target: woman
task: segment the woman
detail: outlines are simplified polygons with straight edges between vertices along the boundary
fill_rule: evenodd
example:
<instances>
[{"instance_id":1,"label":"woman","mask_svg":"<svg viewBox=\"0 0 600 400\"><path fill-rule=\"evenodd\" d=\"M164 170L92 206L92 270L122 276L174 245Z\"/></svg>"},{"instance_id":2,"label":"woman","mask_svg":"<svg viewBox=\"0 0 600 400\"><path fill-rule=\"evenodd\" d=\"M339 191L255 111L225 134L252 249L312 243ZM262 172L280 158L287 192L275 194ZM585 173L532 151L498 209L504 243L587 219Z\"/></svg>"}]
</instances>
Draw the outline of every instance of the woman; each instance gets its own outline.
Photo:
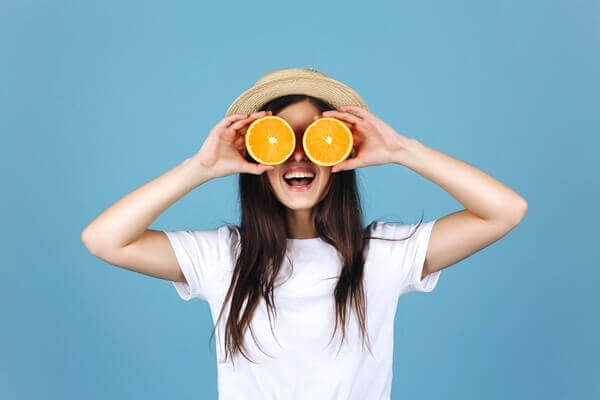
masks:
<instances>
[{"instance_id":1,"label":"woman","mask_svg":"<svg viewBox=\"0 0 600 400\"><path fill-rule=\"evenodd\" d=\"M94 220L82 233L82 240L92 253L109 263L155 277L171 280L183 300L197 298L208 301L216 330L220 399L376 399L389 398L391 392L394 319L398 297L409 292L431 292L436 286L442 269L455 264L504 236L520 222L528 208L525 200L507 186L468 164L404 136L369 111L361 97L353 89L313 69L291 68L269 72L233 102L224 118L216 124L198 152L179 165L120 199ZM355 168L392 163L407 167L442 187L466 208L429 222L405 225L374 221L364 228L356 181ZM241 224L204 230L160 231L147 228L169 206L205 181L239 173ZM244 135L251 122L266 115L277 115L285 119L295 131L298 140L294 153L282 164L271 166L258 164L245 151ZM336 117L348 125L355 139L354 155L333 167L318 166L307 159L301 141L305 128L318 117ZM293 179L293 172L304 172L308 177Z\"/></svg>"}]
</instances>

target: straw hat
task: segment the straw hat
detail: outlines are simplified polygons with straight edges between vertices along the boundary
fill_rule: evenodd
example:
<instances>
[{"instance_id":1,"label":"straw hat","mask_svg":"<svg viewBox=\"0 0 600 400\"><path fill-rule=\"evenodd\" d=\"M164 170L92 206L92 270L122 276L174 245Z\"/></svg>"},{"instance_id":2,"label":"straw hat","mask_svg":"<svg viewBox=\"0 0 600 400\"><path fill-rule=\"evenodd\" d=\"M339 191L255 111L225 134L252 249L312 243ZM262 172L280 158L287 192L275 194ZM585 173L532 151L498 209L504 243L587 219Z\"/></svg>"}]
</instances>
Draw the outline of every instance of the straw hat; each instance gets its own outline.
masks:
<instances>
[{"instance_id":1,"label":"straw hat","mask_svg":"<svg viewBox=\"0 0 600 400\"><path fill-rule=\"evenodd\" d=\"M249 114L256 111L267 102L277 97L292 94L307 94L325 100L337 109L344 105L355 105L368 110L367 105L358 93L348 86L313 68L283 68L269 72L260 78L253 86L242 93L233 101L226 112L225 117L234 114Z\"/></svg>"}]
</instances>

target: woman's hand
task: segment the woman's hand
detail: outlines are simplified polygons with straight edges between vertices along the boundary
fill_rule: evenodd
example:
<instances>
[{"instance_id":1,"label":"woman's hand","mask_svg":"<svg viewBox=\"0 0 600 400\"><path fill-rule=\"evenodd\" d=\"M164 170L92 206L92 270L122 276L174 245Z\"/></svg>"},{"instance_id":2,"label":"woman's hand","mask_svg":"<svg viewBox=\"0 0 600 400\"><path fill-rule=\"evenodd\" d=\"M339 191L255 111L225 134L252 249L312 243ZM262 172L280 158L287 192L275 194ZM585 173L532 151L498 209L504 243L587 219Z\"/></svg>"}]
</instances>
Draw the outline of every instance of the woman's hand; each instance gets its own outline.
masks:
<instances>
[{"instance_id":1,"label":"woman's hand","mask_svg":"<svg viewBox=\"0 0 600 400\"><path fill-rule=\"evenodd\" d=\"M251 122L258 118L271 114L271 112L262 111L251 114L237 114L226 117L215 125L204 142L197 154L192 157L204 167L210 171L211 178L221 177L237 173L250 173L259 175L266 171L275 167L257 163L248 162L244 157L245 143L245 139L244 135Z\"/></svg>"},{"instance_id":2,"label":"woman's hand","mask_svg":"<svg viewBox=\"0 0 600 400\"><path fill-rule=\"evenodd\" d=\"M407 143L410 139L399 134L390 126L372 113L365 109L357 106L341 106L339 110L322 112L322 117L333 117L343 121L350 128L354 139L355 153L354 157L345 160L333 166L331 172L336 172L369 166L380 165L396 161L399 153L406 147ZM320 118L315 116L314 119Z\"/></svg>"}]
</instances>

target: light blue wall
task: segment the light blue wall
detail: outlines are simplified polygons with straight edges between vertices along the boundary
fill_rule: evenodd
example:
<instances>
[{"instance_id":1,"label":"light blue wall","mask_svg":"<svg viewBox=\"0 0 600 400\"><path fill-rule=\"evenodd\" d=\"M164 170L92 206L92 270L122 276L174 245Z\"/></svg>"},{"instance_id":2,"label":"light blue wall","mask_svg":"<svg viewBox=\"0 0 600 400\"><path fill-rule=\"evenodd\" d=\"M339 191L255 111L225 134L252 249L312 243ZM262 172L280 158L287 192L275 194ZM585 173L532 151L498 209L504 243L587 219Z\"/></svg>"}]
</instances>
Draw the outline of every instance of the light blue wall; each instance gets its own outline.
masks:
<instances>
[{"instance_id":1,"label":"light blue wall","mask_svg":"<svg viewBox=\"0 0 600 400\"><path fill-rule=\"evenodd\" d=\"M600 5L597 1L417 2L301 2L225 3L136 1L12 1L0 2L0 115L2 183L2 271L0 349L0 399L183 399L216 398L217 376L208 305L200 301L182 302L169 282L114 267L90 255L79 238L83 227L114 201L195 153L233 99L267 71L287 66L314 67L356 88L374 112L400 132L481 169L518 191L529 203L525 220L508 236L443 272L435 292L402 297L397 315L393 399L578 399L600 397L597 339L600 335L597 211L599 170L591 158L598 153L600 126ZM438 186L397 164L358 170L367 222L375 218L416 222L422 213L427 221L463 208ZM210 228L238 220L236 176L209 182L172 206L151 226L156 229Z\"/></svg>"}]
</instances>

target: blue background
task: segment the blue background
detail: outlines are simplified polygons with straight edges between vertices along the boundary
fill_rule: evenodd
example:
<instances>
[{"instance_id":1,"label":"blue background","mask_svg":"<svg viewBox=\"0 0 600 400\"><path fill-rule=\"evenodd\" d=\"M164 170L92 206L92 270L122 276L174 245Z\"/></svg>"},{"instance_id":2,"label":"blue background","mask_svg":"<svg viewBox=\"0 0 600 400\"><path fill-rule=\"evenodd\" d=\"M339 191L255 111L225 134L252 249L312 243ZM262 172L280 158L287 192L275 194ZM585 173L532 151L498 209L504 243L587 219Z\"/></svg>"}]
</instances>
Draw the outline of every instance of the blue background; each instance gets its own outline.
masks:
<instances>
[{"instance_id":1,"label":"blue background","mask_svg":"<svg viewBox=\"0 0 600 400\"><path fill-rule=\"evenodd\" d=\"M269 70L286 67L313 67L357 89L373 112L401 133L480 168L517 191L529 202L528 212L521 224L501 240L443 271L435 292L401 297L396 322L393 398L446 399L578 399L600 397L598 262L598 169L591 159L596 154L600 129L600 5L599 1L400 2L203 3L199 1L158 2L0 1L0 150L4 192L2 199L2 266L0 350L0 399L216 398L217 384L214 343L208 344L212 326L207 302L182 302L169 282L115 267L92 256L81 243L81 231L97 215L121 197L194 154L235 97ZM398 164L359 169L366 221L378 218L411 222L433 219L464 208L443 189ZM206 229L238 220L237 175L208 182L170 207L150 226L155 229Z\"/></svg>"}]
</instances>

